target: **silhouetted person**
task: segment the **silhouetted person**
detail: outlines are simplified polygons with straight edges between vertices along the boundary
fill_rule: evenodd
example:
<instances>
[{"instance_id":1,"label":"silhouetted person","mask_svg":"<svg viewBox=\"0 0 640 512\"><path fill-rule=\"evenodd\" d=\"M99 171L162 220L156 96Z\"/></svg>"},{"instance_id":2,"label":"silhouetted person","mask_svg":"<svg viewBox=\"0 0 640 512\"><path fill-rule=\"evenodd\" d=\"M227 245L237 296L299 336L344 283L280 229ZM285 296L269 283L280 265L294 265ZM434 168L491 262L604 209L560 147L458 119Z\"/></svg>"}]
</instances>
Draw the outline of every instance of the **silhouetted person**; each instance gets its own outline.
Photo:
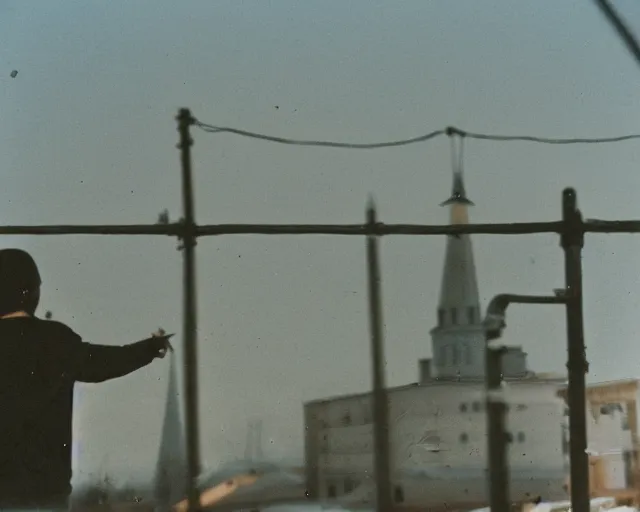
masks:
<instances>
[{"instance_id":1,"label":"silhouetted person","mask_svg":"<svg viewBox=\"0 0 640 512\"><path fill-rule=\"evenodd\" d=\"M39 303L41 282L38 268L29 254L17 249L0 250L0 509L38 507L66 509L71 490L71 461L73 390L75 381L95 383L123 376L147 365L157 357L163 357L170 346L166 335L156 336L125 346L105 346L86 343L72 330L62 323L36 318L34 314Z\"/></svg>"}]
</instances>

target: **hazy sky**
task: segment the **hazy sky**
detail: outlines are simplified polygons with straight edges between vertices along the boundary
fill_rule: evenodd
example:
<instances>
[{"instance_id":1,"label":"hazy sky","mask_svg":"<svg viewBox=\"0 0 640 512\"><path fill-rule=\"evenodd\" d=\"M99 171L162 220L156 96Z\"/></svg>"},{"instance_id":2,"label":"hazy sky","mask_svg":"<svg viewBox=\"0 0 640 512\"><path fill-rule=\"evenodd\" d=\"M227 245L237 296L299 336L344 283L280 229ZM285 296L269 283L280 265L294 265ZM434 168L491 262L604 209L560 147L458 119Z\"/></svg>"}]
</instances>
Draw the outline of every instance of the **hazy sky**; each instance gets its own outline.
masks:
<instances>
[{"instance_id":1,"label":"hazy sky","mask_svg":"<svg viewBox=\"0 0 640 512\"><path fill-rule=\"evenodd\" d=\"M0 2L0 164L5 182L0 192L1 224L154 222L163 208L180 217L179 159L174 115L184 105L201 121L287 136L369 142L409 137L451 125L481 132L557 136L606 136L640 131L640 70L592 3L583 1L311 1L28 1ZM201 240L198 245L200 369L203 459L211 464L243 454L247 417L263 417L266 455L300 457L302 401L332 394L364 390L370 384L364 240L356 238L243 236ZM364 151L291 147L194 130L193 157L199 222L361 222L368 193L375 194L383 221L446 223L448 213L438 206L450 191L449 143L445 138L403 148ZM181 256L171 238L84 237L5 237L3 245L30 249L41 265L44 283L42 306L91 341L122 344L145 336L160 325L171 331L181 331ZM477 203L471 219L484 222L552 220L559 218L562 187L575 185L585 218L640 218L639 142L594 146L556 146L468 141L465 162L468 195ZM147 473L155 462L166 382L165 360L118 381L78 387L75 434L79 445L76 478L106 469L121 476ZM586 336L592 381L639 375L640 236L591 235L584 249ZM430 355L429 329L434 325L445 238L388 238L382 242L383 279L389 383L395 385L416 380L418 359ZM474 244L483 305L498 292L545 293L563 285L563 260L557 235L520 237L476 236ZM536 371L563 371L566 358L564 311L557 307L512 307L506 338L523 344ZM640 4L631 0L616 3L636 28L640 28Z\"/></svg>"}]
</instances>

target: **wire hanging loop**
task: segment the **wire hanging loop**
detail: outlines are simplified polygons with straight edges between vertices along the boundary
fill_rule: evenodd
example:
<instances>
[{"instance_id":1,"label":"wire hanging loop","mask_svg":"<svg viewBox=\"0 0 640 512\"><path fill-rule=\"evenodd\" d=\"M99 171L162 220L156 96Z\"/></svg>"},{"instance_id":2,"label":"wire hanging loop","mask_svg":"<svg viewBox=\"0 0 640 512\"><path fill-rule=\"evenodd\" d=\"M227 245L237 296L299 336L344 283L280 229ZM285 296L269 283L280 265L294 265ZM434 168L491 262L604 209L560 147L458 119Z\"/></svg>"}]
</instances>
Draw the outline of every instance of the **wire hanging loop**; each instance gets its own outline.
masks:
<instances>
[{"instance_id":1,"label":"wire hanging loop","mask_svg":"<svg viewBox=\"0 0 640 512\"><path fill-rule=\"evenodd\" d=\"M446 132L450 139L451 149L451 159L452 171L454 175L462 175L463 173L464 140L464 133L459 131L454 128L448 128Z\"/></svg>"},{"instance_id":2,"label":"wire hanging loop","mask_svg":"<svg viewBox=\"0 0 640 512\"><path fill-rule=\"evenodd\" d=\"M442 204L442 206L454 203L455 202L470 205L474 205L466 196L463 177L464 167L464 140L469 134L452 127L448 127L445 132L450 140L452 173L453 179L453 185L452 194L450 198Z\"/></svg>"}]
</instances>

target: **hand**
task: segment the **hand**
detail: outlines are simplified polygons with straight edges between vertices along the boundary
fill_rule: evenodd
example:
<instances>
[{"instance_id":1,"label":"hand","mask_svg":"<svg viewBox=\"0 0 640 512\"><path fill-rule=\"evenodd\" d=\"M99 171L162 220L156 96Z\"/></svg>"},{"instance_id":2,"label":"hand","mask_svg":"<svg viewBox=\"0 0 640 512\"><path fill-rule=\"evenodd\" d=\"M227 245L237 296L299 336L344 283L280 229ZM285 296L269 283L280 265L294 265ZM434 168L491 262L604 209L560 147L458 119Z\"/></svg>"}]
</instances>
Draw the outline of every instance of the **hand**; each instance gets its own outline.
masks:
<instances>
[{"instance_id":1,"label":"hand","mask_svg":"<svg viewBox=\"0 0 640 512\"><path fill-rule=\"evenodd\" d=\"M159 343L159 352L157 357L161 358L165 357L168 351L173 352L173 348L169 340L175 334L166 334L165 329L159 328L156 332L152 333L151 337Z\"/></svg>"}]
</instances>

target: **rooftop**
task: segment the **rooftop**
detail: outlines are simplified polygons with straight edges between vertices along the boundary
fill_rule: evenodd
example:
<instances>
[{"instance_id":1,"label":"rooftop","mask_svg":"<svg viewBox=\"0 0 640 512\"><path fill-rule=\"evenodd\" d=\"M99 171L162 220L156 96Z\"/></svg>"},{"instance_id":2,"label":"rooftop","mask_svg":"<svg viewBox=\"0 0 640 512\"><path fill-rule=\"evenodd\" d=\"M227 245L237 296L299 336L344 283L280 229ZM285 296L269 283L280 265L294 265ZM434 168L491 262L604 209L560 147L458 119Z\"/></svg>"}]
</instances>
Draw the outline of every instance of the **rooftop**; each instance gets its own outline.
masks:
<instances>
[{"instance_id":1,"label":"rooftop","mask_svg":"<svg viewBox=\"0 0 640 512\"><path fill-rule=\"evenodd\" d=\"M431 380L420 383L413 383L386 388L388 393L394 393L416 388L443 386L476 386L484 384L484 379L472 377L468 378L447 377L445 378L435 378ZM531 373L529 376L521 378L505 378L504 380L511 385L526 384L556 384L559 388L566 386L566 376L552 373ZM364 392L354 393L339 395L307 401L304 405L307 406L332 402L361 398L371 395L371 390Z\"/></svg>"}]
</instances>

